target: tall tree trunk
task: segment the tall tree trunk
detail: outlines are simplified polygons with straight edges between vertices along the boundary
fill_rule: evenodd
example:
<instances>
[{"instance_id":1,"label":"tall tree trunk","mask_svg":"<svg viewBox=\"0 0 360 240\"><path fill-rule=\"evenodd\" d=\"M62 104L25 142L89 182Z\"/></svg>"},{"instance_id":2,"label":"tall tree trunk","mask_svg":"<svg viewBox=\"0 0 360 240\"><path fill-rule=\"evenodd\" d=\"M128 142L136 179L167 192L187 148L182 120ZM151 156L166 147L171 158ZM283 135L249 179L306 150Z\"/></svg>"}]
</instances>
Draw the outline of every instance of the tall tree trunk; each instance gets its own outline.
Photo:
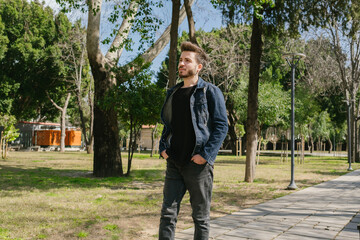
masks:
<instances>
[{"instance_id":1,"label":"tall tree trunk","mask_svg":"<svg viewBox=\"0 0 360 240\"><path fill-rule=\"evenodd\" d=\"M176 83L177 65L177 52L178 32L179 17L180 7L180 0L172 0L172 18L170 36L170 40L169 61L169 85L168 83L169 88L173 87Z\"/></svg>"},{"instance_id":2,"label":"tall tree trunk","mask_svg":"<svg viewBox=\"0 0 360 240\"><path fill-rule=\"evenodd\" d=\"M117 112L113 106L105 109L100 105L110 88L115 84L115 80L111 76L110 72L107 68L105 58L100 49L100 31L101 9L102 0L89 1L87 39L87 49L88 57L94 79L94 127L93 131L94 135L94 155L93 172L96 177L122 176L123 172L121 156L119 145L119 136L117 116ZM95 15L93 9L97 9L99 10Z\"/></svg>"},{"instance_id":3,"label":"tall tree trunk","mask_svg":"<svg viewBox=\"0 0 360 240\"><path fill-rule=\"evenodd\" d=\"M253 19L252 34L251 38L250 59L249 81L248 94L248 107L246 129L247 133L246 146L246 161L245 182L253 182L255 175L255 163L256 159L257 139L257 135L259 127L258 120L258 89L260 69L260 63L262 52L263 43L262 42L262 29L261 22L254 14Z\"/></svg>"},{"instance_id":4,"label":"tall tree trunk","mask_svg":"<svg viewBox=\"0 0 360 240\"><path fill-rule=\"evenodd\" d=\"M192 12L191 7L191 2L190 4L189 0L184 0L184 4L186 11L188 21L189 31L189 37L191 42L197 45L198 45L198 43L195 36L195 23L194 21Z\"/></svg>"},{"instance_id":5,"label":"tall tree trunk","mask_svg":"<svg viewBox=\"0 0 360 240\"><path fill-rule=\"evenodd\" d=\"M94 163L93 167L95 177L123 176L123 172L121 154L119 144L119 134L117 116L117 110L112 106L106 109L105 109L100 105L110 88L110 81L106 73L102 67L91 64L91 66L95 82L94 111L94 127L93 131L94 137Z\"/></svg>"}]
</instances>

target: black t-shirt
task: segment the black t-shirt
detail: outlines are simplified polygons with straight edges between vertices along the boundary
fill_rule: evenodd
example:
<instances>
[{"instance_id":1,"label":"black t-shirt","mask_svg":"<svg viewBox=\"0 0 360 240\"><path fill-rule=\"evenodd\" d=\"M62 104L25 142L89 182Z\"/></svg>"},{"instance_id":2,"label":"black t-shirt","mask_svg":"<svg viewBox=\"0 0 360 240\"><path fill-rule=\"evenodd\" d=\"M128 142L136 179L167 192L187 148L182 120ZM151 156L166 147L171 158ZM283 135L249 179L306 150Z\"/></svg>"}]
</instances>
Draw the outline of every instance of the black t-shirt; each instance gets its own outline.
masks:
<instances>
[{"instance_id":1,"label":"black t-shirt","mask_svg":"<svg viewBox=\"0 0 360 240\"><path fill-rule=\"evenodd\" d=\"M169 155L171 160L178 166L183 166L187 163L190 162L195 145L196 138L192 122L190 107L190 98L194 91L196 87L196 86L185 88L180 88L174 93L172 101L172 122L171 120L172 135L170 143Z\"/></svg>"}]
</instances>

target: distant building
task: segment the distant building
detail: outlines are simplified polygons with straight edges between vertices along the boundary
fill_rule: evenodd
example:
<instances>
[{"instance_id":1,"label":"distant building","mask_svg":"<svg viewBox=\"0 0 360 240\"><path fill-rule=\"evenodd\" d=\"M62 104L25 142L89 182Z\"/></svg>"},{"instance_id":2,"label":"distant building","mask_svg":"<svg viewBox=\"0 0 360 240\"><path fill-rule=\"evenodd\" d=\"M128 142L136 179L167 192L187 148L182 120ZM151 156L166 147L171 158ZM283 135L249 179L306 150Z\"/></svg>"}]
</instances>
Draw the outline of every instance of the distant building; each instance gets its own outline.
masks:
<instances>
[{"instance_id":1,"label":"distant building","mask_svg":"<svg viewBox=\"0 0 360 240\"><path fill-rule=\"evenodd\" d=\"M32 146L48 147L51 146L60 146L60 139L61 135L60 124L56 123L36 122L21 121L14 126L19 129L20 135L13 143L22 147L20 148L28 148ZM73 127L66 127L66 136L65 143L66 147L82 147L81 135L81 131Z\"/></svg>"},{"instance_id":2,"label":"distant building","mask_svg":"<svg viewBox=\"0 0 360 240\"><path fill-rule=\"evenodd\" d=\"M152 147L152 142L151 137L152 139L152 131L155 126L153 125L143 125L141 129L139 144L142 149L151 149ZM154 139L154 148L157 149L158 149L158 147L159 139Z\"/></svg>"}]
</instances>

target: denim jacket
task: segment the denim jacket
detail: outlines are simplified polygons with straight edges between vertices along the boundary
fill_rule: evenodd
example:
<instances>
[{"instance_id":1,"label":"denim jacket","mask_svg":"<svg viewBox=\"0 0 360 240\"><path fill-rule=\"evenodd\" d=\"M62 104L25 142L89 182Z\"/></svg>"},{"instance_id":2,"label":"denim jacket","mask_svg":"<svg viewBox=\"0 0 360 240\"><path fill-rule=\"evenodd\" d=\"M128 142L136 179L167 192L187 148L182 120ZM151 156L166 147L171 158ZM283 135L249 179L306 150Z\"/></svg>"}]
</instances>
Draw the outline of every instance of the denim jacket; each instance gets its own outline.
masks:
<instances>
[{"instance_id":1,"label":"denim jacket","mask_svg":"<svg viewBox=\"0 0 360 240\"><path fill-rule=\"evenodd\" d=\"M192 155L200 154L209 164L213 165L216 157L224 139L227 136L228 126L227 114L223 95L219 88L212 84L204 81L203 79L199 78L196 88L190 99L190 108L193 126L196 138L196 141ZM172 109L172 101L173 93L178 89L184 85L183 81L172 88L168 90L165 102L161 111L161 119L164 125L162 135L160 140L159 149L160 153L165 150L170 148L170 140L172 135L171 126L172 111L176 111L176 109Z\"/></svg>"}]
</instances>

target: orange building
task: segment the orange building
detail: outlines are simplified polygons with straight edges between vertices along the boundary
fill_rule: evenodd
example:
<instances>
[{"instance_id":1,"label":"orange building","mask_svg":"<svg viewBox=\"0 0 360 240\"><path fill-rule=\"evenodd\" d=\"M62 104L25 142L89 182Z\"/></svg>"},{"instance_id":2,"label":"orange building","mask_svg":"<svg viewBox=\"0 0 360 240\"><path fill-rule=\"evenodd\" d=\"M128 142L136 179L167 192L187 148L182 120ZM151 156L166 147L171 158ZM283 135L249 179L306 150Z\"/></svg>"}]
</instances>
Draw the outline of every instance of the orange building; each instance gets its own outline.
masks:
<instances>
[{"instance_id":1,"label":"orange building","mask_svg":"<svg viewBox=\"0 0 360 240\"><path fill-rule=\"evenodd\" d=\"M45 130L35 130L34 132L33 141L33 145L38 146L60 146L61 132L60 130L47 129ZM72 130L66 130L65 145L65 146L70 147L81 146L81 132L82 131L70 129Z\"/></svg>"}]
</instances>

